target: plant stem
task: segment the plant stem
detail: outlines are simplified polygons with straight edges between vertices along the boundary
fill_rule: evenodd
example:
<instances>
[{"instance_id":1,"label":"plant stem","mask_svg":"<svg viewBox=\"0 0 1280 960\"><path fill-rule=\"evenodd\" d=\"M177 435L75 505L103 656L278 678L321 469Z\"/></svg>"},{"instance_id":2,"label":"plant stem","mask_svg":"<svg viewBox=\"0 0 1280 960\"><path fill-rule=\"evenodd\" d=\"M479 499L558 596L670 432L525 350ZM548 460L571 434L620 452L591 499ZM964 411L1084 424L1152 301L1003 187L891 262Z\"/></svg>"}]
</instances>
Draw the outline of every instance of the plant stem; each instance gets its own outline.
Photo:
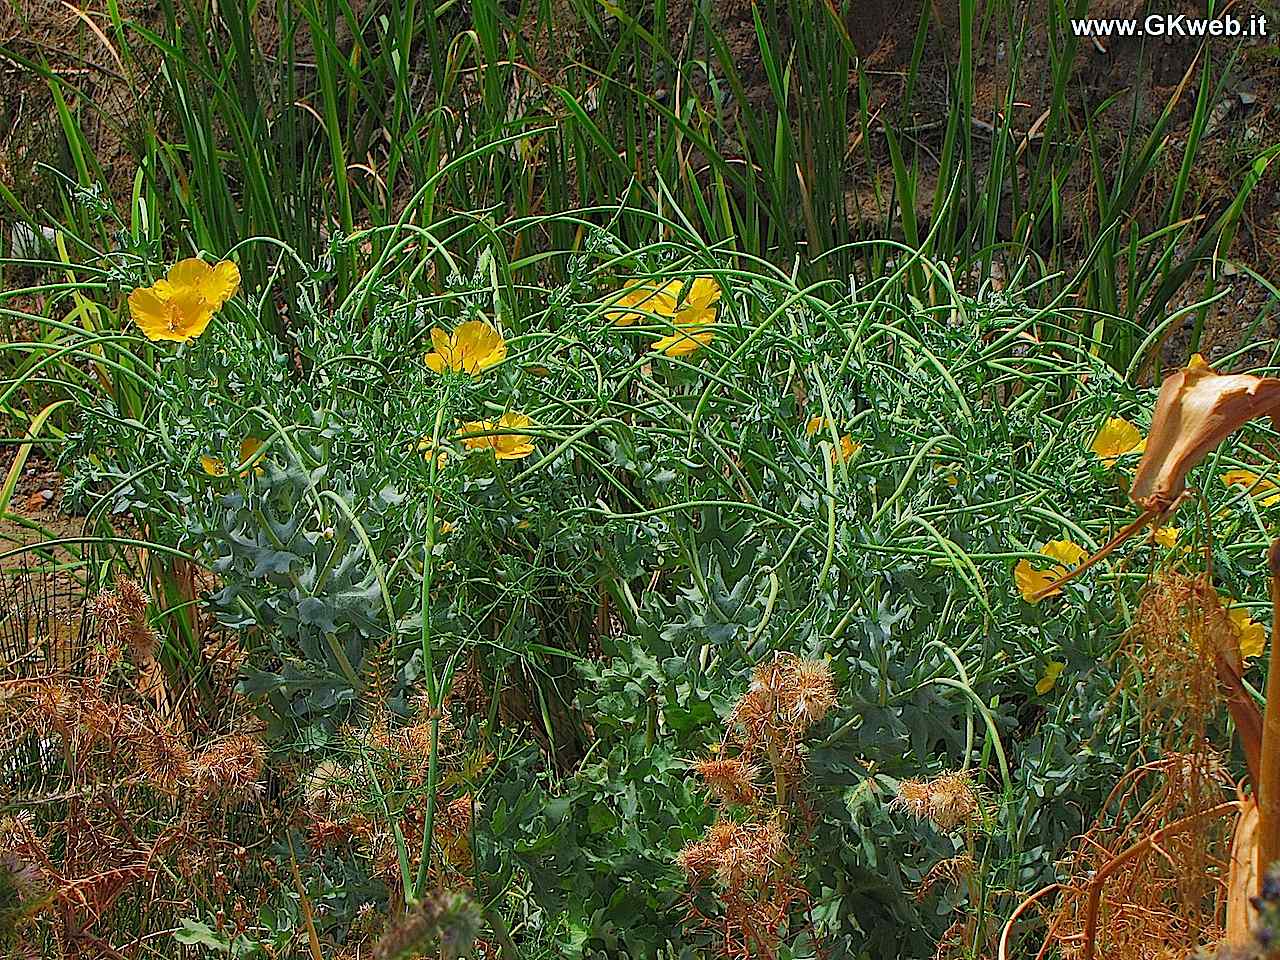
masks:
<instances>
[{"instance_id":1,"label":"plant stem","mask_svg":"<svg viewBox=\"0 0 1280 960\"><path fill-rule=\"evenodd\" d=\"M1269 550L1268 559L1271 577L1272 623L1272 641L1266 689L1266 704L1264 713L1258 791L1259 824L1258 835L1258 880L1260 885L1268 868L1280 858L1280 654L1277 642L1277 625L1280 621L1280 538L1273 540Z\"/></svg>"}]
</instances>

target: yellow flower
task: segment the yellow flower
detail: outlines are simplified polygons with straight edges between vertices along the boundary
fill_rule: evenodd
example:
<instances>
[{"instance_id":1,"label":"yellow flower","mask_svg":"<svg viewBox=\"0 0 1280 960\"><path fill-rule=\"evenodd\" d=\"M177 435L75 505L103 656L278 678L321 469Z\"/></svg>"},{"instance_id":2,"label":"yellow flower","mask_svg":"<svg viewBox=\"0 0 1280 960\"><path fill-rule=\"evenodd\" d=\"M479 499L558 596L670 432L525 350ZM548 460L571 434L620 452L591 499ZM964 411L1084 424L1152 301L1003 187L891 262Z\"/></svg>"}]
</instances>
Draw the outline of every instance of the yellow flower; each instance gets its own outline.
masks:
<instances>
[{"instance_id":1,"label":"yellow flower","mask_svg":"<svg viewBox=\"0 0 1280 960\"><path fill-rule=\"evenodd\" d=\"M1263 625L1253 620L1245 608L1231 605L1227 610L1228 618L1239 634L1241 657L1248 658L1258 656L1263 652L1266 642L1266 632Z\"/></svg>"},{"instance_id":2,"label":"yellow flower","mask_svg":"<svg viewBox=\"0 0 1280 960\"><path fill-rule=\"evenodd\" d=\"M1167 549L1171 549L1176 546L1180 535L1180 528L1171 526L1164 526L1156 528L1153 532L1153 539L1161 546Z\"/></svg>"},{"instance_id":3,"label":"yellow flower","mask_svg":"<svg viewBox=\"0 0 1280 960\"><path fill-rule=\"evenodd\" d=\"M651 344L651 349L672 357L688 356L709 343L714 339L714 332L700 326L680 323L673 334L659 339Z\"/></svg>"},{"instance_id":4,"label":"yellow flower","mask_svg":"<svg viewBox=\"0 0 1280 960\"><path fill-rule=\"evenodd\" d=\"M490 433L486 436L464 437L463 442L467 449L492 449L499 460L518 459L526 457L535 451L531 438L522 434L501 432L504 427L520 430L528 429L532 424L531 418L519 413L511 412L504 414L496 423L488 420L471 422L464 425L463 433Z\"/></svg>"},{"instance_id":5,"label":"yellow flower","mask_svg":"<svg viewBox=\"0 0 1280 960\"><path fill-rule=\"evenodd\" d=\"M1038 695L1046 695L1056 684L1057 680L1065 668L1065 662L1051 661L1047 664L1042 676L1036 683L1035 690Z\"/></svg>"},{"instance_id":6,"label":"yellow flower","mask_svg":"<svg viewBox=\"0 0 1280 960\"><path fill-rule=\"evenodd\" d=\"M128 299L131 318L149 340L156 341L187 342L201 335L209 324L215 312L235 293L240 281L239 269L231 261L222 261L213 267L198 259L191 258L179 262L169 269L166 279L157 281L153 286L133 289Z\"/></svg>"},{"instance_id":7,"label":"yellow flower","mask_svg":"<svg viewBox=\"0 0 1280 960\"><path fill-rule=\"evenodd\" d=\"M852 440L850 436L846 434L840 437L840 445L839 449L832 448L831 457L833 463L845 461L848 461L857 455L862 449L862 444Z\"/></svg>"},{"instance_id":8,"label":"yellow flower","mask_svg":"<svg viewBox=\"0 0 1280 960\"><path fill-rule=\"evenodd\" d=\"M1121 418L1110 418L1094 438L1090 448L1108 467L1113 466L1120 457L1130 454L1144 453L1146 443L1138 429L1131 423Z\"/></svg>"},{"instance_id":9,"label":"yellow flower","mask_svg":"<svg viewBox=\"0 0 1280 960\"><path fill-rule=\"evenodd\" d=\"M1072 541L1063 539L1046 543L1039 553L1057 562L1044 570L1034 569L1028 559L1020 559L1014 570L1014 579L1024 598L1030 602L1039 602L1031 599L1040 591L1046 589L1065 577L1070 571L1087 557L1087 552ZM1048 591L1044 596L1053 596L1061 593L1061 588Z\"/></svg>"},{"instance_id":10,"label":"yellow flower","mask_svg":"<svg viewBox=\"0 0 1280 960\"><path fill-rule=\"evenodd\" d=\"M203 470L210 476L219 477L223 477L229 475L226 466L222 460L208 455L202 455L200 459Z\"/></svg>"},{"instance_id":11,"label":"yellow flower","mask_svg":"<svg viewBox=\"0 0 1280 960\"><path fill-rule=\"evenodd\" d=\"M716 305L721 295L721 289L716 281L709 277L697 277L693 281L686 296L677 313L677 322L681 324L709 323L715 320Z\"/></svg>"},{"instance_id":12,"label":"yellow flower","mask_svg":"<svg viewBox=\"0 0 1280 960\"><path fill-rule=\"evenodd\" d=\"M1280 502L1280 488L1273 482L1248 469L1235 469L1222 474L1220 480L1228 487L1238 484L1246 487L1262 506L1272 506Z\"/></svg>"},{"instance_id":13,"label":"yellow flower","mask_svg":"<svg viewBox=\"0 0 1280 960\"><path fill-rule=\"evenodd\" d=\"M206 455L201 455L201 465L205 472L211 476L220 477L227 476L229 472L226 465L221 459ZM263 445L263 441L253 437L247 437L241 442L239 450L239 462L243 464L253 457ZM264 467L259 463L252 468L255 475L260 476L264 475L265 471ZM248 475L250 469L239 470L239 476L244 477Z\"/></svg>"},{"instance_id":14,"label":"yellow flower","mask_svg":"<svg viewBox=\"0 0 1280 960\"><path fill-rule=\"evenodd\" d=\"M425 357L425 364L437 374L442 374L445 370L458 371L474 376L505 359L507 352L506 344L500 333L488 323L480 320L471 320L460 324L453 334L449 334L437 327L432 329L431 338L434 350Z\"/></svg>"},{"instance_id":15,"label":"yellow flower","mask_svg":"<svg viewBox=\"0 0 1280 960\"><path fill-rule=\"evenodd\" d=\"M830 427L832 421L822 416L816 416L809 419L806 424L805 429L806 435L811 436L815 435L819 430L825 430Z\"/></svg>"},{"instance_id":16,"label":"yellow flower","mask_svg":"<svg viewBox=\"0 0 1280 960\"><path fill-rule=\"evenodd\" d=\"M670 317L675 316L677 301L683 285L677 280L671 280L659 286L643 282L636 282L628 285L616 302L616 306L605 310L604 315L616 325L624 326L632 324L639 320L649 319L649 314Z\"/></svg>"}]
</instances>

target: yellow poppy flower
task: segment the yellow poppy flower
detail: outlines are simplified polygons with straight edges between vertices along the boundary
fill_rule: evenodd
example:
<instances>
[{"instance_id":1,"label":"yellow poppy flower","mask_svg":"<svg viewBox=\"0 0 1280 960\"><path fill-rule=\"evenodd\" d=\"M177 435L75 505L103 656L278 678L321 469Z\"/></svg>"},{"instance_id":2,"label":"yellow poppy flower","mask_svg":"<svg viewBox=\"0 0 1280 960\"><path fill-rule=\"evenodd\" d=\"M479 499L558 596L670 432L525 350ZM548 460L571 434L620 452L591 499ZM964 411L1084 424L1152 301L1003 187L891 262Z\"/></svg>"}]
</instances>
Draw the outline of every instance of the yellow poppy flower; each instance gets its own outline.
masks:
<instances>
[{"instance_id":1,"label":"yellow poppy flower","mask_svg":"<svg viewBox=\"0 0 1280 960\"><path fill-rule=\"evenodd\" d=\"M1113 466L1120 457L1130 454L1144 453L1146 443L1138 429L1131 423L1121 418L1109 418L1093 440L1090 449L1109 467Z\"/></svg>"},{"instance_id":2,"label":"yellow poppy flower","mask_svg":"<svg viewBox=\"0 0 1280 960\"><path fill-rule=\"evenodd\" d=\"M1171 526L1164 526L1156 528L1153 532L1153 539L1161 546L1167 549L1172 549L1177 545L1180 534L1180 528Z\"/></svg>"},{"instance_id":3,"label":"yellow poppy flower","mask_svg":"<svg viewBox=\"0 0 1280 960\"><path fill-rule=\"evenodd\" d=\"M1246 487L1262 506L1270 507L1280 502L1280 488L1273 482L1248 469L1235 469L1222 474L1220 480L1228 487L1238 484Z\"/></svg>"},{"instance_id":4,"label":"yellow poppy flower","mask_svg":"<svg viewBox=\"0 0 1280 960\"><path fill-rule=\"evenodd\" d=\"M1037 682L1035 688L1036 693L1043 696L1052 690L1065 667L1065 662L1051 661L1047 664L1042 676Z\"/></svg>"},{"instance_id":5,"label":"yellow poppy flower","mask_svg":"<svg viewBox=\"0 0 1280 960\"><path fill-rule=\"evenodd\" d=\"M1039 602L1031 599L1040 591L1045 590L1066 576L1070 571L1087 557L1087 552L1072 541L1063 539L1046 543L1039 552L1046 557L1057 562L1045 569L1035 569L1026 558L1019 561L1014 569L1014 579L1023 597L1029 602ZM1054 596L1061 593L1061 588L1048 591L1044 596Z\"/></svg>"},{"instance_id":6,"label":"yellow poppy flower","mask_svg":"<svg viewBox=\"0 0 1280 960\"><path fill-rule=\"evenodd\" d=\"M226 465L221 459L206 455L201 455L201 465L205 472L211 476L220 477L227 476L229 472ZM241 442L239 450L239 462L243 464L253 457L263 445L263 441L253 437L247 437ZM260 476L265 475L265 468L258 462L252 469L255 475ZM249 468L239 471L239 476L243 477L248 475Z\"/></svg>"},{"instance_id":7,"label":"yellow poppy flower","mask_svg":"<svg viewBox=\"0 0 1280 960\"><path fill-rule=\"evenodd\" d=\"M721 289L716 281L709 277L697 277L693 281L677 314L677 322L683 324L709 323L715 320L715 306L721 295Z\"/></svg>"},{"instance_id":8,"label":"yellow poppy flower","mask_svg":"<svg viewBox=\"0 0 1280 960\"><path fill-rule=\"evenodd\" d=\"M212 267L197 258L182 260L170 268L165 279L158 281L152 286L133 289L128 299L131 318L149 340L155 341L187 342L201 335L208 326L215 312L235 293L240 281L239 269L231 261L223 261Z\"/></svg>"},{"instance_id":9,"label":"yellow poppy flower","mask_svg":"<svg viewBox=\"0 0 1280 960\"><path fill-rule=\"evenodd\" d=\"M240 275L237 265L230 261L222 261L212 266L197 258L189 258L178 262L167 272L167 282L175 287L192 289L216 310L234 295L240 284Z\"/></svg>"},{"instance_id":10,"label":"yellow poppy flower","mask_svg":"<svg viewBox=\"0 0 1280 960\"><path fill-rule=\"evenodd\" d=\"M624 293L616 300L616 306L605 310L604 315L614 324L624 326L648 319L654 314L671 318L675 315L678 298L682 288L680 281L672 280L657 286L643 282L633 283L624 288Z\"/></svg>"},{"instance_id":11,"label":"yellow poppy flower","mask_svg":"<svg viewBox=\"0 0 1280 960\"><path fill-rule=\"evenodd\" d=\"M474 377L505 359L507 352L506 344L501 334L487 322L479 320L470 320L459 325L453 334L449 334L437 327L431 330L431 339L434 350L425 357L425 364L437 374L443 374L446 370L464 372Z\"/></svg>"},{"instance_id":12,"label":"yellow poppy flower","mask_svg":"<svg viewBox=\"0 0 1280 960\"><path fill-rule=\"evenodd\" d=\"M1231 606L1226 610L1229 620L1239 633L1240 650L1242 658L1250 658L1260 655L1265 648L1266 640L1266 634L1265 627L1252 619L1245 607Z\"/></svg>"},{"instance_id":13,"label":"yellow poppy flower","mask_svg":"<svg viewBox=\"0 0 1280 960\"><path fill-rule=\"evenodd\" d=\"M688 356L709 343L714 339L714 332L701 326L680 324L673 334L661 338L651 344L651 349L672 357Z\"/></svg>"},{"instance_id":14,"label":"yellow poppy flower","mask_svg":"<svg viewBox=\"0 0 1280 960\"><path fill-rule=\"evenodd\" d=\"M216 477L223 477L229 475L225 464L220 458L216 458L208 455L202 455L200 459L202 467L206 474Z\"/></svg>"},{"instance_id":15,"label":"yellow poppy flower","mask_svg":"<svg viewBox=\"0 0 1280 960\"><path fill-rule=\"evenodd\" d=\"M830 427L832 421L822 416L816 416L809 419L806 424L805 429L806 435L811 436L815 435L819 430L825 430Z\"/></svg>"},{"instance_id":16,"label":"yellow poppy flower","mask_svg":"<svg viewBox=\"0 0 1280 960\"><path fill-rule=\"evenodd\" d=\"M833 463L842 462L847 462L858 454L862 448L862 444L854 441L847 434L840 437L840 449L832 448L831 453L831 458Z\"/></svg>"},{"instance_id":17,"label":"yellow poppy flower","mask_svg":"<svg viewBox=\"0 0 1280 960\"><path fill-rule=\"evenodd\" d=\"M463 443L467 449L492 449L499 460L520 459L526 457L535 451L532 438L521 434L501 432L504 427L520 430L528 429L532 424L531 418L519 413L510 412L505 414L496 422L487 420L471 422L464 425L462 433L490 433L486 436L463 437Z\"/></svg>"}]
</instances>

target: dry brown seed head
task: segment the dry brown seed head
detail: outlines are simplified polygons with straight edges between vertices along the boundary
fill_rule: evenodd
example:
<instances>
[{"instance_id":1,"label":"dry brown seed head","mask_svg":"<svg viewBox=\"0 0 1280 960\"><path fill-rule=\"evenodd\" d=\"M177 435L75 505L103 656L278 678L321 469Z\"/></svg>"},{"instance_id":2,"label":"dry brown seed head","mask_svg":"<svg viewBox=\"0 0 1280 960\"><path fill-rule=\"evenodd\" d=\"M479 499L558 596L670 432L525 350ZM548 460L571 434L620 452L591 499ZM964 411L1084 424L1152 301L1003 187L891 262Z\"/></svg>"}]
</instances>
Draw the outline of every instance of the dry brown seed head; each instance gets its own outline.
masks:
<instances>
[{"instance_id":1,"label":"dry brown seed head","mask_svg":"<svg viewBox=\"0 0 1280 960\"><path fill-rule=\"evenodd\" d=\"M193 763L190 750L182 737L175 733L162 729L143 733L139 738L135 751L135 756L140 770L145 778L154 789L170 795L176 794L179 787L190 781L193 774Z\"/></svg>"},{"instance_id":2,"label":"dry brown seed head","mask_svg":"<svg viewBox=\"0 0 1280 960\"><path fill-rule=\"evenodd\" d=\"M928 816L941 831L948 832L974 819L979 811L977 792L970 777L963 773L945 773L934 779L929 785Z\"/></svg>"},{"instance_id":3,"label":"dry brown seed head","mask_svg":"<svg viewBox=\"0 0 1280 960\"><path fill-rule=\"evenodd\" d=\"M709 840L693 841L683 847L676 857L676 862L685 873L690 881L705 879L715 870L719 860L720 850L716 849Z\"/></svg>"},{"instance_id":4,"label":"dry brown seed head","mask_svg":"<svg viewBox=\"0 0 1280 960\"><path fill-rule=\"evenodd\" d=\"M813 661L807 660L795 662L788 682L783 691L782 696L789 709L791 721L803 729L822 720L836 704L835 689L830 665L826 660Z\"/></svg>"},{"instance_id":5,"label":"dry brown seed head","mask_svg":"<svg viewBox=\"0 0 1280 960\"><path fill-rule=\"evenodd\" d=\"M136 622L145 620L148 601L145 593L137 582L128 576L121 576L116 579L116 592L124 612L130 619Z\"/></svg>"},{"instance_id":6,"label":"dry brown seed head","mask_svg":"<svg viewBox=\"0 0 1280 960\"><path fill-rule=\"evenodd\" d=\"M753 803L758 795L754 782L756 771L754 767L739 758L730 759L710 759L699 762L695 766L696 771L721 802L743 805Z\"/></svg>"},{"instance_id":7,"label":"dry brown seed head","mask_svg":"<svg viewBox=\"0 0 1280 960\"><path fill-rule=\"evenodd\" d=\"M930 794L929 785L923 780L916 778L910 778L899 782L897 794L891 805L905 811L919 821L929 816Z\"/></svg>"}]
</instances>

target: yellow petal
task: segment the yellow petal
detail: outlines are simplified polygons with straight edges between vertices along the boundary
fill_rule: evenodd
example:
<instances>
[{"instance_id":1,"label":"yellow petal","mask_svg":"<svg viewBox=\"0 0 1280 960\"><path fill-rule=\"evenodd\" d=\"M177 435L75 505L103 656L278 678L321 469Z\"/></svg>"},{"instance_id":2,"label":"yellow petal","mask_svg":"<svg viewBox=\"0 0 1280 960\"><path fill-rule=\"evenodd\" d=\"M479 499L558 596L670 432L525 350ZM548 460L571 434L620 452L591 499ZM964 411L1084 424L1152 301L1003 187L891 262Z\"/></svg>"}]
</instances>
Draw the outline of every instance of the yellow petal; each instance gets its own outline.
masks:
<instances>
[{"instance_id":1,"label":"yellow petal","mask_svg":"<svg viewBox=\"0 0 1280 960\"><path fill-rule=\"evenodd\" d=\"M718 301L721 295L721 290L715 279L708 277L697 277L690 286L687 303L698 310L707 310Z\"/></svg>"},{"instance_id":2,"label":"yellow petal","mask_svg":"<svg viewBox=\"0 0 1280 960\"><path fill-rule=\"evenodd\" d=\"M131 318L151 341L185 342L195 338L204 332L212 318L213 310L193 288L162 282L148 288L138 288L131 292L129 302Z\"/></svg>"},{"instance_id":3,"label":"yellow petal","mask_svg":"<svg viewBox=\"0 0 1280 960\"><path fill-rule=\"evenodd\" d=\"M208 283L213 269L206 263L198 258L189 258L177 262L168 270L166 278L168 282L176 288L185 288L193 290L197 290Z\"/></svg>"},{"instance_id":4,"label":"yellow petal","mask_svg":"<svg viewBox=\"0 0 1280 960\"><path fill-rule=\"evenodd\" d=\"M168 333L167 300L161 297L153 287L142 287L132 291L128 299L131 319L151 341L158 340Z\"/></svg>"},{"instance_id":5,"label":"yellow petal","mask_svg":"<svg viewBox=\"0 0 1280 960\"><path fill-rule=\"evenodd\" d=\"M812 436L820 430L826 430L832 422L828 419L821 416L815 416L808 420L805 427L805 431L808 436Z\"/></svg>"},{"instance_id":6,"label":"yellow petal","mask_svg":"<svg viewBox=\"0 0 1280 960\"><path fill-rule=\"evenodd\" d=\"M520 429L528 429L532 424L531 419L522 414L510 412L503 415L497 423L490 421L475 421L464 424L462 433L489 433L489 436L463 437L463 444L468 449L492 449L498 460L519 459L534 453L532 438L519 434L503 432L503 428Z\"/></svg>"},{"instance_id":7,"label":"yellow petal","mask_svg":"<svg viewBox=\"0 0 1280 960\"><path fill-rule=\"evenodd\" d=\"M1180 535L1180 528L1171 526L1163 526L1155 529L1153 533L1153 538L1158 544L1167 549L1171 549L1176 546Z\"/></svg>"},{"instance_id":8,"label":"yellow petal","mask_svg":"<svg viewBox=\"0 0 1280 960\"><path fill-rule=\"evenodd\" d=\"M651 349L662 353L667 356L678 357L688 356L709 343L714 339L714 332L709 330L701 330L695 327L691 327L687 329L681 327L673 334L659 339L651 344Z\"/></svg>"},{"instance_id":9,"label":"yellow petal","mask_svg":"<svg viewBox=\"0 0 1280 960\"><path fill-rule=\"evenodd\" d=\"M418 451L422 453L424 460L429 460L434 450L435 453L437 469L443 469L448 461L448 452L442 445L438 444L430 437L424 437L417 445Z\"/></svg>"},{"instance_id":10,"label":"yellow petal","mask_svg":"<svg viewBox=\"0 0 1280 960\"><path fill-rule=\"evenodd\" d=\"M499 363L506 357L507 349L504 339L496 329L486 322L479 320L465 321L458 327L454 336L461 369L474 376L486 369Z\"/></svg>"},{"instance_id":11,"label":"yellow petal","mask_svg":"<svg viewBox=\"0 0 1280 960\"><path fill-rule=\"evenodd\" d=\"M253 437L247 437L240 443L239 454L240 463L242 467L263 447L263 441ZM261 476L265 474L265 467L260 463L256 463L252 469L256 475ZM248 468L241 470L240 475L245 477L248 473Z\"/></svg>"},{"instance_id":12,"label":"yellow petal","mask_svg":"<svg viewBox=\"0 0 1280 960\"><path fill-rule=\"evenodd\" d=\"M240 281L240 274L237 266L232 261L221 261L212 267L198 258L187 258L173 265L168 272L166 279L168 284L176 290L189 290L216 311L237 291Z\"/></svg>"},{"instance_id":13,"label":"yellow petal","mask_svg":"<svg viewBox=\"0 0 1280 960\"><path fill-rule=\"evenodd\" d=\"M240 272L236 264L230 261L220 261L212 270L202 292L204 299L216 308L220 307L235 294L239 287L241 280Z\"/></svg>"},{"instance_id":14,"label":"yellow petal","mask_svg":"<svg viewBox=\"0 0 1280 960\"><path fill-rule=\"evenodd\" d=\"M1066 576L1070 571L1087 557L1087 552L1072 541L1066 539L1047 542L1041 549L1041 555L1058 562L1045 569L1037 569L1026 559L1020 560L1014 570L1015 582L1026 601L1035 603L1044 597L1060 595L1061 589L1048 590L1049 587ZM1047 590L1043 597L1034 596L1041 590Z\"/></svg>"},{"instance_id":15,"label":"yellow petal","mask_svg":"<svg viewBox=\"0 0 1280 960\"><path fill-rule=\"evenodd\" d=\"M1235 469L1223 473L1220 478L1224 485L1229 486L1236 484L1241 484L1247 487L1251 487L1258 483L1260 478L1258 474L1250 470L1242 469Z\"/></svg>"},{"instance_id":16,"label":"yellow petal","mask_svg":"<svg viewBox=\"0 0 1280 960\"><path fill-rule=\"evenodd\" d=\"M1090 447L1092 451L1110 467L1119 457L1129 454L1138 453L1145 451L1145 443L1140 432L1133 424L1121 418L1110 418L1096 435Z\"/></svg>"},{"instance_id":17,"label":"yellow petal","mask_svg":"<svg viewBox=\"0 0 1280 960\"><path fill-rule=\"evenodd\" d=\"M224 463L219 459L206 455L202 455L200 459L202 468L208 475L218 477L227 476L228 472Z\"/></svg>"},{"instance_id":18,"label":"yellow petal","mask_svg":"<svg viewBox=\"0 0 1280 960\"><path fill-rule=\"evenodd\" d=\"M681 290L681 283L675 279L658 286L642 282L633 283L624 288L624 292L616 301L617 307L604 310L605 316L616 325L626 326L641 320L649 319L652 314L669 317L674 316L678 296Z\"/></svg>"},{"instance_id":19,"label":"yellow petal","mask_svg":"<svg viewBox=\"0 0 1280 960\"><path fill-rule=\"evenodd\" d=\"M1068 539L1049 541L1041 550L1041 553L1070 567L1074 567L1087 558L1088 554L1081 546Z\"/></svg>"},{"instance_id":20,"label":"yellow petal","mask_svg":"<svg viewBox=\"0 0 1280 960\"><path fill-rule=\"evenodd\" d=\"M853 441L850 436L846 434L840 437L840 447L837 451L834 447L831 452L832 463L836 462L847 461L856 456L862 450L862 444Z\"/></svg>"},{"instance_id":21,"label":"yellow petal","mask_svg":"<svg viewBox=\"0 0 1280 960\"><path fill-rule=\"evenodd\" d=\"M1049 571L1044 571L1033 568L1028 560L1024 558L1017 563L1014 569L1014 579L1024 599L1035 604L1041 598L1036 596L1041 590L1047 588L1059 578Z\"/></svg>"},{"instance_id":22,"label":"yellow petal","mask_svg":"<svg viewBox=\"0 0 1280 960\"><path fill-rule=\"evenodd\" d=\"M1044 695L1048 693L1056 684L1057 680L1065 667L1065 663L1058 661L1051 661L1047 664L1043 674L1036 684L1035 689L1037 694Z\"/></svg>"},{"instance_id":23,"label":"yellow petal","mask_svg":"<svg viewBox=\"0 0 1280 960\"><path fill-rule=\"evenodd\" d=\"M1246 609L1242 607L1232 607L1227 610L1228 618L1239 633L1241 656L1245 658L1255 657L1261 654L1265 648L1266 640L1266 632L1263 625L1253 620Z\"/></svg>"},{"instance_id":24,"label":"yellow petal","mask_svg":"<svg viewBox=\"0 0 1280 960\"><path fill-rule=\"evenodd\" d=\"M1270 507L1280 502L1280 488L1273 482L1248 469L1235 469L1222 474L1220 478L1226 487L1238 484L1247 488L1249 493L1256 498L1261 506Z\"/></svg>"}]
</instances>

